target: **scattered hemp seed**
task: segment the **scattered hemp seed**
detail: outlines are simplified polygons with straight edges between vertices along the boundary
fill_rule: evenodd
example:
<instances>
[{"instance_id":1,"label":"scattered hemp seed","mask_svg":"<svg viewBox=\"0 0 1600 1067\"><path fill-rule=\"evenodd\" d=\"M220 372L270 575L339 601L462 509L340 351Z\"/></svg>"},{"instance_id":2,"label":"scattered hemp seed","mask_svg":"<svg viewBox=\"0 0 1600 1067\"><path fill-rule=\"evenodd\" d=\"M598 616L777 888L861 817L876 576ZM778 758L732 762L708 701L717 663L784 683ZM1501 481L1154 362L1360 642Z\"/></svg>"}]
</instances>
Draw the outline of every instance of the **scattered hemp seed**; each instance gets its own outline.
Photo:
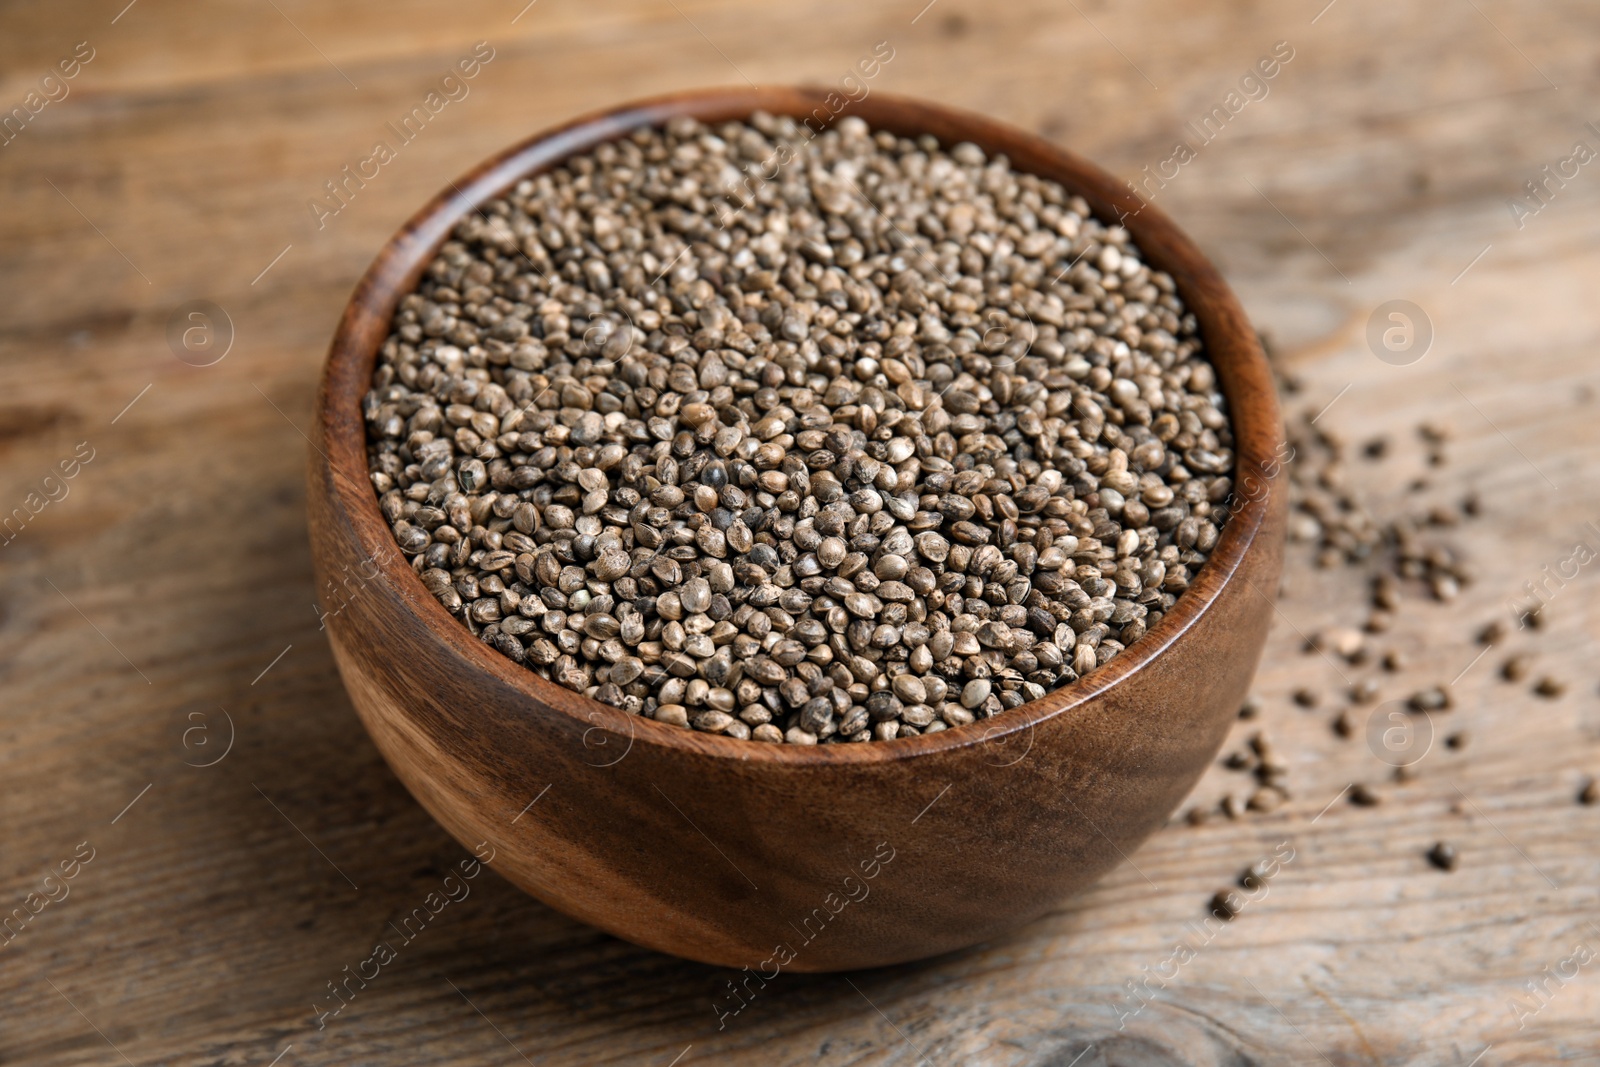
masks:
<instances>
[{"instance_id":1,"label":"scattered hemp seed","mask_svg":"<svg viewBox=\"0 0 1600 1067\"><path fill-rule=\"evenodd\" d=\"M1289 764L1275 749L1264 735L1258 733L1251 736L1249 743L1256 756L1255 776L1260 784L1282 788L1289 771Z\"/></svg>"},{"instance_id":2,"label":"scattered hemp seed","mask_svg":"<svg viewBox=\"0 0 1600 1067\"><path fill-rule=\"evenodd\" d=\"M1502 621L1496 620L1486 625L1479 631L1477 639L1480 644L1492 646L1501 643L1507 635L1507 627Z\"/></svg>"},{"instance_id":3,"label":"scattered hemp seed","mask_svg":"<svg viewBox=\"0 0 1600 1067\"><path fill-rule=\"evenodd\" d=\"M1352 786L1349 793L1349 800L1354 805L1364 807L1373 807L1381 804L1381 796L1366 785L1359 783Z\"/></svg>"},{"instance_id":4,"label":"scattered hemp seed","mask_svg":"<svg viewBox=\"0 0 1600 1067\"><path fill-rule=\"evenodd\" d=\"M1452 707L1452 700L1447 688L1440 686L1434 686L1414 693L1408 700L1408 705L1411 710L1417 712L1426 712L1445 711Z\"/></svg>"},{"instance_id":5,"label":"scattered hemp seed","mask_svg":"<svg viewBox=\"0 0 1600 1067\"><path fill-rule=\"evenodd\" d=\"M1581 804L1588 806L1600 804L1600 777L1590 777L1578 794L1578 799Z\"/></svg>"},{"instance_id":6,"label":"scattered hemp seed","mask_svg":"<svg viewBox=\"0 0 1600 1067\"><path fill-rule=\"evenodd\" d=\"M1336 627L1324 632L1321 637L1321 646L1326 650L1333 652L1347 660L1354 661L1365 651L1365 639L1361 631L1348 627Z\"/></svg>"},{"instance_id":7,"label":"scattered hemp seed","mask_svg":"<svg viewBox=\"0 0 1600 1067\"><path fill-rule=\"evenodd\" d=\"M1211 817L1211 812L1207 809L1197 805L1191 807L1186 814L1186 819L1190 826L1197 827L1203 825L1209 821Z\"/></svg>"},{"instance_id":8,"label":"scattered hemp seed","mask_svg":"<svg viewBox=\"0 0 1600 1067\"><path fill-rule=\"evenodd\" d=\"M1445 743L1448 748L1455 751L1466 750L1471 738L1470 732L1466 730L1460 730L1451 733L1445 739Z\"/></svg>"},{"instance_id":9,"label":"scattered hemp seed","mask_svg":"<svg viewBox=\"0 0 1600 1067\"><path fill-rule=\"evenodd\" d=\"M1509 682L1519 682L1526 678L1530 672L1534 657L1528 653L1519 653L1511 656L1503 663L1500 673L1503 679Z\"/></svg>"},{"instance_id":10,"label":"scattered hemp seed","mask_svg":"<svg viewBox=\"0 0 1600 1067\"><path fill-rule=\"evenodd\" d=\"M1323 569L1339 565L1361 566L1368 571L1372 584L1372 612L1364 627L1369 634L1385 632L1401 604L1401 581L1416 582L1427 587L1436 599L1449 602L1474 578L1465 560L1450 547L1424 538L1424 530L1446 529L1478 513L1476 506L1456 509L1434 508L1415 516L1402 516L1382 522L1374 518L1351 488L1353 480L1346 475L1346 445L1338 433L1325 424L1312 422L1315 412L1290 421L1286 434L1296 459L1290 470L1290 517L1288 527L1290 541L1308 545L1315 565ZM1432 431L1448 432L1436 426L1423 439L1436 443L1445 439ZM1388 444L1366 447L1369 456L1386 453ZM1412 487L1419 493L1425 483Z\"/></svg>"},{"instance_id":11,"label":"scattered hemp seed","mask_svg":"<svg viewBox=\"0 0 1600 1067\"><path fill-rule=\"evenodd\" d=\"M1399 649L1391 649L1386 652L1381 660L1384 670L1391 672L1398 672L1406 666L1406 660L1404 655Z\"/></svg>"},{"instance_id":12,"label":"scattered hemp seed","mask_svg":"<svg viewBox=\"0 0 1600 1067\"><path fill-rule=\"evenodd\" d=\"M1543 676L1534 687L1535 694L1548 699L1555 699L1561 697L1566 692L1567 686L1565 682L1550 676Z\"/></svg>"},{"instance_id":13,"label":"scattered hemp seed","mask_svg":"<svg viewBox=\"0 0 1600 1067\"><path fill-rule=\"evenodd\" d=\"M1422 440L1430 444L1441 445L1450 440L1453 435L1452 429L1448 424L1431 420L1427 420L1417 425L1417 433Z\"/></svg>"},{"instance_id":14,"label":"scattered hemp seed","mask_svg":"<svg viewBox=\"0 0 1600 1067\"><path fill-rule=\"evenodd\" d=\"M1306 709L1314 708L1318 703L1319 697L1316 691L1308 688L1300 688L1295 690L1292 696L1295 703Z\"/></svg>"},{"instance_id":15,"label":"scattered hemp seed","mask_svg":"<svg viewBox=\"0 0 1600 1067\"><path fill-rule=\"evenodd\" d=\"M1224 921L1230 921L1236 917L1242 909L1240 900L1232 890L1220 890L1214 895L1209 904L1209 910L1212 915Z\"/></svg>"},{"instance_id":16,"label":"scattered hemp seed","mask_svg":"<svg viewBox=\"0 0 1600 1067\"><path fill-rule=\"evenodd\" d=\"M1348 696L1351 701L1358 704L1370 703L1377 699L1380 689L1377 680L1373 678L1365 678L1351 686Z\"/></svg>"},{"instance_id":17,"label":"scattered hemp seed","mask_svg":"<svg viewBox=\"0 0 1600 1067\"><path fill-rule=\"evenodd\" d=\"M1355 721L1348 710L1342 710L1335 718L1332 723L1332 728L1335 734L1343 739L1348 739L1354 736L1356 729Z\"/></svg>"},{"instance_id":18,"label":"scattered hemp seed","mask_svg":"<svg viewBox=\"0 0 1600 1067\"><path fill-rule=\"evenodd\" d=\"M1172 277L1148 266L1124 229L1094 219L1085 200L969 145L899 137L847 116L819 135L791 119L762 114L709 127L686 118L632 131L520 183L461 222L396 310L364 402L371 482L400 547L430 593L481 641L540 676L622 710L681 727L771 743L867 742L937 732L1001 714L1103 666L1162 620L1216 546L1232 492L1235 441L1216 375Z\"/></svg>"},{"instance_id":19,"label":"scattered hemp seed","mask_svg":"<svg viewBox=\"0 0 1600 1067\"><path fill-rule=\"evenodd\" d=\"M1426 858L1437 869L1448 872L1455 870L1458 864L1458 852L1453 845L1442 841L1434 844L1426 854Z\"/></svg>"},{"instance_id":20,"label":"scattered hemp seed","mask_svg":"<svg viewBox=\"0 0 1600 1067\"><path fill-rule=\"evenodd\" d=\"M1222 763L1227 769L1235 771L1252 771L1256 765L1256 759L1253 755L1242 750L1237 750L1226 756Z\"/></svg>"},{"instance_id":21,"label":"scattered hemp seed","mask_svg":"<svg viewBox=\"0 0 1600 1067\"><path fill-rule=\"evenodd\" d=\"M1278 870L1279 866L1275 861L1259 860L1243 872L1238 880L1239 887L1254 890L1266 885Z\"/></svg>"},{"instance_id":22,"label":"scattered hemp seed","mask_svg":"<svg viewBox=\"0 0 1600 1067\"><path fill-rule=\"evenodd\" d=\"M1286 797L1278 788L1267 786L1258 789L1251 794L1247 805L1250 810L1262 813L1268 813L1280 807Z\"/></svg>"},{"instance_id":23,"label":"scattered hemp seed","mask_svg":"<svg viewBox=\"0 0 1600 1067\"><path fill-rule=\"evenodd\" d=\"M1259 699L1252 694L1244 701L1239 710L1238 717L1242 720L1253 720L1258 716L1261 706Z\"/></svg>"}]
</instances>

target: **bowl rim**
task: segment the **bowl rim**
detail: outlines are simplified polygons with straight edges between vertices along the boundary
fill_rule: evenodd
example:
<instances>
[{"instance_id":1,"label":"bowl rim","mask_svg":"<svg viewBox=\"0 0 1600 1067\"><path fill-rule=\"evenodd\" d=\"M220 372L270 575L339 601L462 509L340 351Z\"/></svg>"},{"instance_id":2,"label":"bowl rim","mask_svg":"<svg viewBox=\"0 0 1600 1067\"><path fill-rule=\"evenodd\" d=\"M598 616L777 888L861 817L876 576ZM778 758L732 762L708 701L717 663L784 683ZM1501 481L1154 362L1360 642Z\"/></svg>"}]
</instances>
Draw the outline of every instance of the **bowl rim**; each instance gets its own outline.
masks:
<instances>
[{"instance_id":1,"label":"bowl rim","mask_svg":"<svg viewBox=\"0 0 1600 1067\"><path fill-rule=\"evenodd\" d=\"M424 205L383 245L342 312L320 379L310 462L321 476L332 520L346 523L356 543L435 640L527 701L584 727L584 745L596 729L627 741L628 749L641 742L705 757L800 766L892 762L990 744L1028 743L1016 760L1027 754L1036 727L1084 708L1136 674L1189 632L1211 609L1260 538L1280 476L1283 435L1271 368L1242 307L1215 267L1165 213L1089 161L1009 124L945 105L876 91L854 102L826 87L735 87L693 90L643 99L585 114L514 144L477 165ZM1127 229L1146 262L1172 275L1188 311L1194 314L1226 400L1235 440L1234 495L1248 472L1264 488L1243 498L1223 526L1213 551L1161 622L1107 664L1077 680L987 720L908 738L850 744L809 745L762 743L673 726L617 709L547 680L481 642L428 592L396 546L369 478L362 401L395 307L463 218L522 179L635 129L687 115L709 124L747 117L758 110L803 121L825 115L817 130L849 114L903 136L930 132L946 145L970 140L990 154L1005 154L1015 170L1052 179L1086 200L1102 223L1115 218Z\"/></svg>"}]
</instances>

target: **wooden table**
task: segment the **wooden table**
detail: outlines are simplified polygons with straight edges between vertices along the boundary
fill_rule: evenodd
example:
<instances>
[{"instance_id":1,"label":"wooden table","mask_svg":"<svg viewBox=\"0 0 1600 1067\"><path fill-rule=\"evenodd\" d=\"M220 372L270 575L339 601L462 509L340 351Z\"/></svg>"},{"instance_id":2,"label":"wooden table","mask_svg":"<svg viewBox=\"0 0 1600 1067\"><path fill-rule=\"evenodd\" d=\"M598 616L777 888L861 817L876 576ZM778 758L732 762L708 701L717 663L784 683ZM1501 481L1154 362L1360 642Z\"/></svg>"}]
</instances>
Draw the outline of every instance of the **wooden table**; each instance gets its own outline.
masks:
<instances>
[{"instance_id":1,"label":"wooden table","mask_svg":"<svg viewBox=\"0 0 1600 1067\"><path fill-rule=\"evenodd\" d=\"M0 512L15 517L0 553L0 912L37 905L0 953L0 1064L536 1063L540 1064L1502 1064L1600 1061L1600 957L1564 966L1581 944L1599 954L1600 809L1575 803L1586 774L1600 773L1596 568L1584 567L1550 602L1546 624L1478 657L1474 633L1582 539L1600 549L1594 355L1600 336L1600 166L1570 164L1537 213L1507 206L1582 141L1600 149L1593 3L1474 0L1190 4L1181 0L896 4L519 0L346 4L97 2L7 7L0 17L0 106L16 107L78 43L94 56L0 147ZM1480 494L1484 516L1444 534L1473 560L1478 580L1448 607L1413 597L1377 646L1409 657L1398 675L1303 653L1303 635L1365 618L1362 572L1318 569L1296 548L1259 687L1263 709L1228 746L1264 729L1290 763L1292 800L1275 812L1164 829L1101 886L1003 941L923 964L847 976L786 976L718 1030L727 973L637 950L545 909L491 876L446 910L339 1014L318 1024L313 1009L464 854L401 789L357 725L318 627L303 516L304 429L326 340L351 286L378 246L417 205L489 152L575 113L640 95L709 83L835 81L883 40L894 56L870 86L984 110L1057 139L1130 179L1168 159L1181 136L1198 149L1155 196L1217 259L1304 388L1289 400L1353 442L1388 433L1390 458L1349 464L1379 516ZM1436 746L1402 785L1362 742L1329 731L1347 682L1378 676L1384 701L1461 676L1438 732L1470 731L1464 750ZM481 40L495 52L477 79L319 230L308 205ZM1169 962L1216 892L1284 841L1295 853L1266 893L1179 964ZM1374 358L1366 333L1374 308L1398 298L1423 308L1435 334L1426 358L1397 367ZM175 359L167 333L201 299L223 308L233 334L225 359L200 367ZM1191 132L1281 40L1294 57L1205 144ZM1444 467L1429 467L1413 427L1426 418L1453 428ZM1243 789L1246 777L1218 766L1195 793L1203 806ZM1535 675L1516 686L1497 677L1507 652L1537 650ZM1459 848L1460 868L1446 875L1423 858L1438 839ZM1155 973L1149 1005L1128 1016L1127 984ZM1352 807L1341 792L1354 781L1376 788L1381 806ZM1529 684L1546 673L1569 683L1560 699L1540 699ZM1312 712L1288 699L1301 686L1322 695Z\"/></svg>"}]
</instances>

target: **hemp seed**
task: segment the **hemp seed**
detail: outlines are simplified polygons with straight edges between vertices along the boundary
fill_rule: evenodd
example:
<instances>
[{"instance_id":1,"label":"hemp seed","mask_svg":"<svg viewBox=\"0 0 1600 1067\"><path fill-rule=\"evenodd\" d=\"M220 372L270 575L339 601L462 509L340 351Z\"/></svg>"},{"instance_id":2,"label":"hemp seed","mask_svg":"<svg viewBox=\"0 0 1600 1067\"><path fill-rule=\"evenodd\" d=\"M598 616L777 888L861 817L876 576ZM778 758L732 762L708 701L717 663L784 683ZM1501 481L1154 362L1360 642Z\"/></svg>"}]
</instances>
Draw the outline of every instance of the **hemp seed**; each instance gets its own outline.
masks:
<instances>
[{"instance_id":1,"label":"hemp seed","mask_svg":"<svg viewBox=\"0 0 1600 1067\"><path fill-rule=\"evenodd\" d=\"M431 594L482 642L553 682L663 724L757 742L812 745L912 737L993 717L1097 670L1160 623L1217 545L1233 488L1234 439L1217 377L1172 277L1149 267L1124 230L1095 218L1084 199L972 147L895 136L848 116L817 136L795 120L759 114L710 127L685 118L633 131L520 182L461 221L396 310L363 403L371 481L398 543Z\"/></svg>"}]
</instances>

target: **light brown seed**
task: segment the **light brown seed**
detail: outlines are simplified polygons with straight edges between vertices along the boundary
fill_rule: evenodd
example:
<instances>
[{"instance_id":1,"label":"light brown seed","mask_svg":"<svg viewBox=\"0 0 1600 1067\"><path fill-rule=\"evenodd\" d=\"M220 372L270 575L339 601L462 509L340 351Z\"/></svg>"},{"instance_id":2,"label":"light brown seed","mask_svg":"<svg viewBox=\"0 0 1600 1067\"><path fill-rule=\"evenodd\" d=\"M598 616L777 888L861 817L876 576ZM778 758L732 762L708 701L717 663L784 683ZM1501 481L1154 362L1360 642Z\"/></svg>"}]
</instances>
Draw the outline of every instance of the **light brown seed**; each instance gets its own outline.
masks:
<instances>
[{"instance_id":1,"label":"light brown seed","mask_svg":"<svg viewBox=\"0 0 1600 1067\"><path fill-rule=\"evenodd\" d=\"M1408 705L1413 711L1424 712L1446 711L1452 706L1452 700L1447 688L1440 686L1434 686L1414 693L1408 700Z\"/></svg>"}]
</instances>

